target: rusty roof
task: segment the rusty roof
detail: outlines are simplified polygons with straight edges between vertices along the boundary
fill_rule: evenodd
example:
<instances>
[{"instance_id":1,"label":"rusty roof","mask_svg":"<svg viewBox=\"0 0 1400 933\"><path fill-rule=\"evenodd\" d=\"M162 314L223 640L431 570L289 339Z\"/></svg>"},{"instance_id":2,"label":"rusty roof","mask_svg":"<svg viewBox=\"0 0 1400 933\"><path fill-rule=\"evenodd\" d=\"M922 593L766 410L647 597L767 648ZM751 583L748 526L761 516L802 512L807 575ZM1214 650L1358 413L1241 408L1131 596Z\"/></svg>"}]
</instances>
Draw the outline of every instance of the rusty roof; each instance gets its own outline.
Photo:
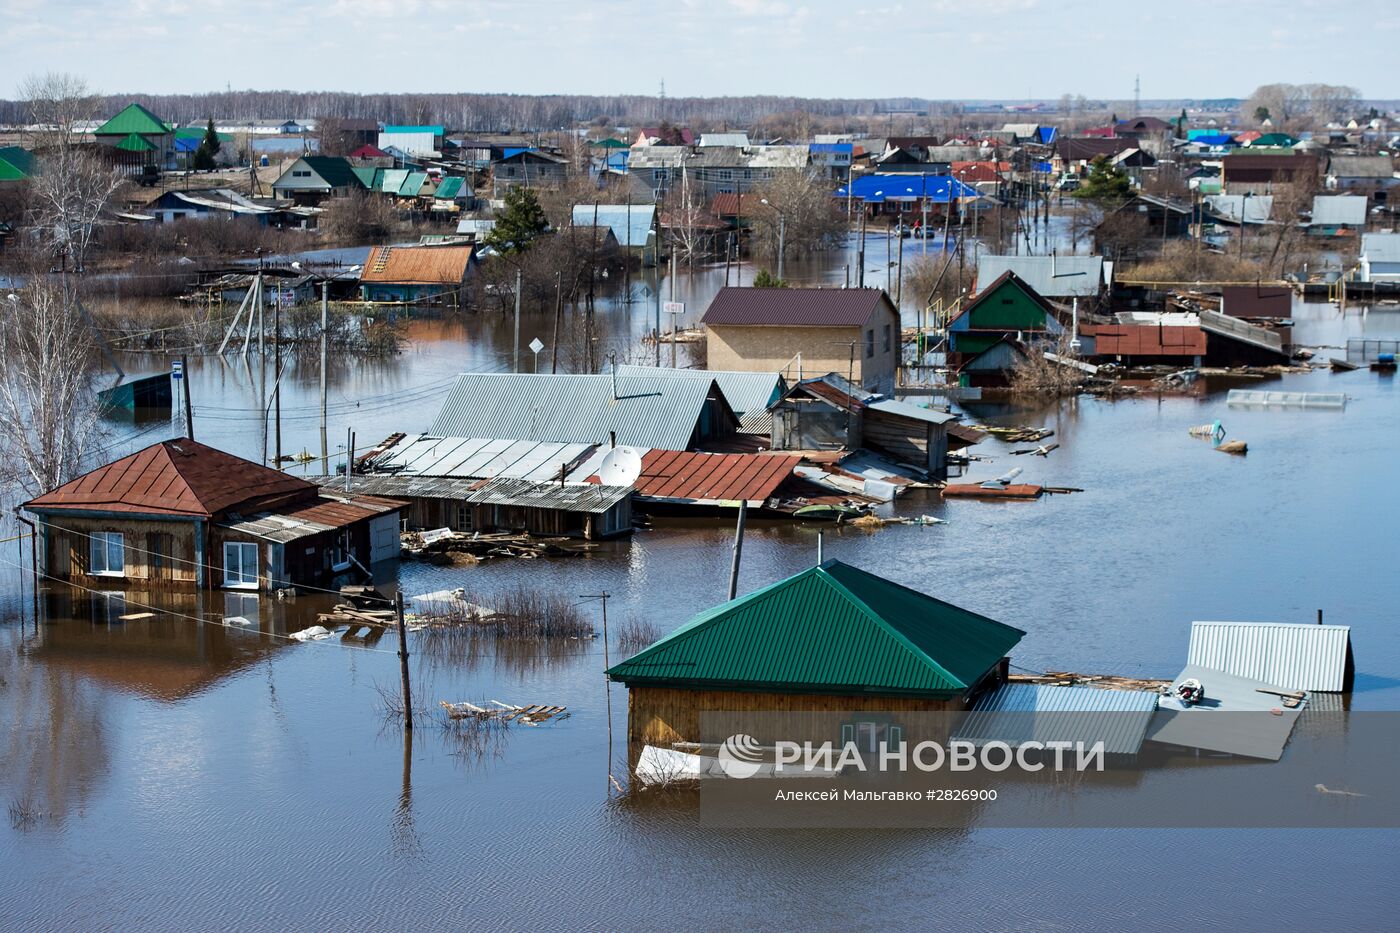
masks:
<instances>
[{"instance_id":1,"label":"rusty roof","mask_svg":"<svg viewBox=\"0 0 1400 933\"><path fill-rule=\"evenodd\" d=\"M653 450L644 455L641 474L635 485L636 494L643 499L682 499L692 501L748 501L750 505L760 505L775 493L778 487L791 476L801 457L796 455L719 454Z\"/></svg>"},{"instance_id":2,"label":"rusty roof","mask_svg":"<svg viewBox=\"0 0 1400 933\"><path fill-rule=\"evenodd\" d=\"M862 327L883 303L894 314L894 305L880 288L779 288L723 287L712 301L701 321L707 325Z\"/></svg>"},{"instance_id":3,"label":"rusty roof","mask_svg":"<svg viewBox=\"0 0 1400 933\"><path fill-rule=\"evenodd\" d=\"M372 496L346 494L326 487L319 490L319 498L277 507L248 516L231 517L222 526L244 533L283 543L350 526L383 513L399 511L409 504L403 501Z\"/></svg>"},{"instance_id":4,"label":"rusty roof","mask_svg":"<svg viewBox=\"0 0 1400 933\"><path fill-rule=\"evenodd\" d=\"M157 443L92 471L24 504L26 509L104 512L206 517L277 496L316 490L312 483L185 438Z\"/></svg>"},{"instance_id":5,"label":"rusty roof","mask_svg":"<svg viewBox=\"0 0 1400 933\"><path fill-rule=\"evenodd\" d=\"M465 279L473 251L472 246L433 246L429 247L377 246L372 249L360 278L361 283L421 284L458 285Z\"/></svg>"}]
</instances>

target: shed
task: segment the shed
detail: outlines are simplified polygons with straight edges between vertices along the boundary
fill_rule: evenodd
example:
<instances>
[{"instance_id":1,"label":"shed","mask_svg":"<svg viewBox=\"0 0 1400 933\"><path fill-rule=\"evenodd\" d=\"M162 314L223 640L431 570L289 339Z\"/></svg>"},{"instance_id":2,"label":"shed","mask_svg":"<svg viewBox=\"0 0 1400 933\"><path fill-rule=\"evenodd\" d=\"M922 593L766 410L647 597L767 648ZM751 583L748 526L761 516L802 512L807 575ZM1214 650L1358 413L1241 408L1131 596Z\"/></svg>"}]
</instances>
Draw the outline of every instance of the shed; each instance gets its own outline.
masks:
<instances>
[{"instance_id":1,"label":"shed","mask_svg":"<svg viewBox=\"0 0 1400 933\"><path fill-rule=\"evenodd\" d=\"M763 508L792 475L801 458L795 455L747 454L722 454L653 450L643 455L641 474L634 486L638 506L645 511L666 514L677 514L737 508L741 501L753 508Z\"/></svg>"},{"instance_id":2,"label":"shed","mask_svg":"<svg viewBox=\"0 0 1400 933\"><path fill-rule=\"evenodd\" d=\"M1282 623L1194 621L1192 625L1187 663L1219 670L1229 674L1261 680L1291 690L1336 692L1349 690L1355 672L1348 626Z\"/></svg>"},{"instance_id":3,"label":"shed","mask_svg":"<svg viewBox=\"0 0 1400 933\"><path fill-rule=\"evenodd\" d=\"M817 741L878 739L894 743L905 725L890 719L889 714L963 710L980 687L998 682L1000 663L1025 632L833 560L701 613L663 639L608 670L608 676L629 688L629 739L634 746L714 741L726 737L706 731L724 723L702 714L713 711L819 713L807 738ZM750 734L764 740L765 721L755 717Z\"/></svg>"},{"instance_id":4,"label":"shed","mask_svg":"<svg viewBox=\"0 0 1400 933\"><path fill-rule=\"evenodd\" d=\"M1102 740L1106 754L1135 755L1139 751L1158 704L1159 694L1143 691L1104 689L1094 687L1007 683L992 691L982 694L952 737L980 745L994 741L1004 742L1014 747L1032 741L1044 744L1053 741L1085 742L1086 747Z\"/></svg>"},{"instance_id":5,"label":"shed","mask_svg":"<svg viewBox=\"0 0 1400 933\"><path fill-rule=\"evenodd\" d=\"M377 246L372 248L360 277L362 297L368 301L424 301L460 305L463 299L463 289L475 266L475 251L473 245L459 246Z\"/></svg>"},{"instance_id":6,"label":"shed","mask_svg":"<svg viewBox=\"0 0 1400 933\"><path fill-rule=\"evenodd\" d=\"M685 450L734 435L739 421L715 381L612 375L463 373L457 377L431 430L432 434L462 437L499 437L590 444L616 443L638 448Z\"/></svg>"}]
</instances>

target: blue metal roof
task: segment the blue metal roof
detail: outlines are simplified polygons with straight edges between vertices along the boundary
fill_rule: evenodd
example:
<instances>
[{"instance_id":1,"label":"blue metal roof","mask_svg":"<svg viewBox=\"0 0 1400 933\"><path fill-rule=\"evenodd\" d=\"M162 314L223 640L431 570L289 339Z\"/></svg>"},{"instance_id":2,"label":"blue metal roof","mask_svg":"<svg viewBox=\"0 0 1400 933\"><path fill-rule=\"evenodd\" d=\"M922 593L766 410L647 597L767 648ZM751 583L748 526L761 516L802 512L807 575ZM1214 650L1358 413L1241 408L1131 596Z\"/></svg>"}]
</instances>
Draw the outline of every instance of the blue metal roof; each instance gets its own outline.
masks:
<instances>
[{"instance_id":1,"label":"blue metal roof","mask_svg":"<svg viewBox=\"0 0 1400 933\"><path fill-rule=\"evenodd\" d=\"M1040 126L1037 130L1037 138L1040 143L1046 145L1053 144L1056 140L1058 132L1056 127L1048 126Z\"/></svg>"},{"instance_id":2,"label":"blue metal roof","mask_svg":"<svg viewBox=\"0 0 1400 933\"><path fill-rule=\"evenodd\" d=\"M595 225L610 227L622 247L646 247L653 234L655 206L650 204L616 205L597 205L589 204L574 205L572 223L577 226L591 226Z\"/></svg>"},{"instance_id":3,"label":"blue metal roof","mask_svg":"<svg viewBox=\"0 0 1400 933\"><path fill-rule=\"evenodd\" d=\"M809 153L814 154L849 154L853 153L853 143L813 143L809 145Z\"/></svg>"},{"instance_id":4,"label":"blue metal roof","mask_svg":"<svg viewBox=\"0 0 1400 933\"><path fill-rule=\"evenodd\" d=\"M877 174L858 176L853 183L853 196L867 203L882 203L886 201L908 201L926 199L936 203L946 203L955 198L975 198L979 196L977 190L949 176L939 175L893 173ZM836 188L835 197L848 197L847 186Z\"/></svg>"},{"instance_id":5,"label":"blue metal roof","mask_svg":"<svg viewBox=\"0 0 1400 933\"><path fill-rule=\"evenodd\" d=\"M504 147L502 150L502 158L507 159L525 152L535 151L534 147Z\"/></svg>"}]
</instances>

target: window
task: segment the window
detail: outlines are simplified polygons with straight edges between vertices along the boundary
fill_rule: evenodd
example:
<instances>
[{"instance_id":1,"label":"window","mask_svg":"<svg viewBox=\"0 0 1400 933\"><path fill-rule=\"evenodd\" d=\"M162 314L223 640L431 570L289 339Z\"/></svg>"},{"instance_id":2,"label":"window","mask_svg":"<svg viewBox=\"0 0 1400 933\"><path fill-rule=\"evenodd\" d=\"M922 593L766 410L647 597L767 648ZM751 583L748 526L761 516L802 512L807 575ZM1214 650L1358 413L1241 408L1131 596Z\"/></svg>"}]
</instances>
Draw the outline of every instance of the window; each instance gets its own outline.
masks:
<instances>
[{"instance_id":1,"label":"window","mask_svg":"<svg viewBox=\"0 0 1400 933\"><path fill-rule=\"evenodd\" d=\"M888 353L892 350L892 326L888 323L883 326L883 352Z\"/></svg>"},{"instance_id":2,"label":"window","mask_svg":"<svg viewBox=\"0 0 1400 933\"><path fill-rule=\"evenodd\" d=\"M309 178L313 174L308 170L293 170L291 175L295 178Z\"/></svg>"},{"instance_id":3,"label":"window","mask_svg":"<svg viewBox=\"0 0 1400 933\"><path fill-rule=\"evenodd\" d=\"M92 535L90 542L90 574L108 576L124 576L124 535L119 532L98 532Z\"/></svg>"},{"instance_id":4,"label":"window","mask_svg":"<svg viewBox=\"0 0 1400 933\"><path fill-rule=\"evenodd\" d=\"M223 583L224 587L253 588L258 587L258 554L259 548L256 543L226 542L224 546L224 566Z\"/></svg>"},{"instance_id":5,"label":"window","mask_svg":"<svg viewBox=\"0 0 1400 933\"><path fill-rule=\"evenodd\" d=\"M734 178L734 171L731 169L719 169L717 172L718 179L722 181L732 181Z\"/></svg>"},{"instance_id":6,"label":"window","mask_svg":"<svg viewBox=\"0 0 1400 933\"><path fill-rule=\"evenodd\" d=\"M875 331L871 329L866 331L866 352L865 354L867 358L873 358L875 354Z\"/></svg>"},{"instance_id":7,"label":"window","mask_svg":"<svg viewBox=\"0 0 1400 933\"><path fill-rule=\"evenodd\" d=\"M342 529L336 536L332 559L332 571L339 572L350 569L351 564L351 542L349 529Z\"/></svg>"}]
</instances>

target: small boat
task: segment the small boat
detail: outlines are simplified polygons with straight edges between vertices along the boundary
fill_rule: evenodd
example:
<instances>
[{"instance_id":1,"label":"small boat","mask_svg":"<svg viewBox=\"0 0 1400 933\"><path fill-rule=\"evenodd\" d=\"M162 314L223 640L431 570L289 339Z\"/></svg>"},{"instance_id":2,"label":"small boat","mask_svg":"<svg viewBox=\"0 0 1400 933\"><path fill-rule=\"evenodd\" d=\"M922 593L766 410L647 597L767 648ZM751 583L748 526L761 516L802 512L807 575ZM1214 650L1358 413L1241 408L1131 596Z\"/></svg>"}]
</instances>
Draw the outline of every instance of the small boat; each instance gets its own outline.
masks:
<instances>
[{"instance_id":1,"label":"small boat","mask_svg":"<svg viewBox=\"0 0 1400 933\"><path fill-rule=\"evenodd\" d=\"M1044 487L1031 484L983 484L949 484L942 489L942 494L945 498L952 497L1029 500L1039 498L1044 491Z\"/></svg>"}]
</instances>

